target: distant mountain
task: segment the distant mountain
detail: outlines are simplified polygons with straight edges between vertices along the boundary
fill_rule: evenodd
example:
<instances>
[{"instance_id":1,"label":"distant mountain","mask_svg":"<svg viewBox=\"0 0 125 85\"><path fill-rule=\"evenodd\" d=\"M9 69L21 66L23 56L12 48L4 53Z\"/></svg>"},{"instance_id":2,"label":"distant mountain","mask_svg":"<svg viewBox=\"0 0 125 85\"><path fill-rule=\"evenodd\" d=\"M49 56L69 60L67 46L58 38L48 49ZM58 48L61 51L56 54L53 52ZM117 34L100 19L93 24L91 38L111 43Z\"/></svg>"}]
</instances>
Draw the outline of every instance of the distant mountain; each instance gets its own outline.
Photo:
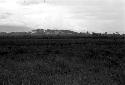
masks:
<instances>
[{"instance_id":1,"label":"distant mountain","mask_svg":"<svg viewBox=\"0 0 125 85\"><path fill-rule=\"evenodd\" d=\"M40 29L35 29L37 30L32 30L32 33L35 34L41 34L54 35L59 35L72 34L76 34L78 33L73 31L67 30L56 30L46 29L48 30Z\"/></svg>"},{"instance_id":2,"label":"distant mountain","mask_svg":"<svg viewBox=\"0 0 125 85\"><path fill-rule=\"evenodd\" d=\"M15 34L15 33L18 34L19 33L20 34L22 32L29 32L29 30L32 34L48 34L46 35L55 34L74 34L78 33L73 31L67 30L55 30L49 29L45 30L43 29L39 29L31 30L30 28L23 26L7 25L0 25L0 32L3 33L1 32L5 33L4 32L8 33L9 32L10 33L11 32ZM32 31L33 32L31 32L31 31Z\"/></svg>"},{"instance_id":3,"label":"distant mountain","mask_svg":"<svg viewBox=\"0 0 125 85\"><path fill-rule=\"evenodd\" d=\"M24 26L20 26L8 25L0 25L0 32L26 32L30 30L30 28Z\"/></svg>"}]
</instances>

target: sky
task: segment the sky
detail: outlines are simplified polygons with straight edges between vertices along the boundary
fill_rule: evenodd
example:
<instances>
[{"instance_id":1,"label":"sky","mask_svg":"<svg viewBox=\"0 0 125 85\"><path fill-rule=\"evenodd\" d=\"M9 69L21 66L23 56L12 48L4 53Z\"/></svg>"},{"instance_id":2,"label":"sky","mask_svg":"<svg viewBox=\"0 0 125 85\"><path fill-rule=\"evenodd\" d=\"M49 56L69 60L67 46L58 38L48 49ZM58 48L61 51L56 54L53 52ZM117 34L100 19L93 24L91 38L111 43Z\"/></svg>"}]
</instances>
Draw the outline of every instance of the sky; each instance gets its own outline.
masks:
<instances>
[{"instance_id":1,"label":"sky","mask_svg":"<svg viewBox=\"0 0 125 85\"><path fill-rule=\"evenodd\" d=\"M114 32L125 33L125 23L124 25L125 19L125 0L46 0L46 3L42 3L45 1L43 0L24 0L26 1L20 0L0 0L0 31L25 31L39 28L46 29L65 29L72 30L78 32L83 32L87 31L92 32L107 32L112 33Z\"/></svg>"}]
</instances>

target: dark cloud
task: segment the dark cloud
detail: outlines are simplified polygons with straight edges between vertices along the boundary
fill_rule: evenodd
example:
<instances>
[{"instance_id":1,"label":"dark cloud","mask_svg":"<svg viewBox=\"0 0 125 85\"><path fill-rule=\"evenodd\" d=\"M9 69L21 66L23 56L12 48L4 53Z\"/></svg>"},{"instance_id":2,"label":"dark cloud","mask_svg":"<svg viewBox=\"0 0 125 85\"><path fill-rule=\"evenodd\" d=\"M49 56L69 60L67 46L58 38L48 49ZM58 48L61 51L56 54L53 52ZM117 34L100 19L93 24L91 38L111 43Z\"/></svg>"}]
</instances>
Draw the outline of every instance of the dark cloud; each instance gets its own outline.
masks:
<instances>
[{"instance_id":1,"label":"dark cloud","mask_svg":"<svg viewBox=\"0 0 125 85\"><path fill-rule=\"evenodd\" d=\"M0 19L5 19L9 18L9 16L13 15L10 13L6 13L8 12L4 13L1 13L0 15Z\"/></svg>"}]
</instances>

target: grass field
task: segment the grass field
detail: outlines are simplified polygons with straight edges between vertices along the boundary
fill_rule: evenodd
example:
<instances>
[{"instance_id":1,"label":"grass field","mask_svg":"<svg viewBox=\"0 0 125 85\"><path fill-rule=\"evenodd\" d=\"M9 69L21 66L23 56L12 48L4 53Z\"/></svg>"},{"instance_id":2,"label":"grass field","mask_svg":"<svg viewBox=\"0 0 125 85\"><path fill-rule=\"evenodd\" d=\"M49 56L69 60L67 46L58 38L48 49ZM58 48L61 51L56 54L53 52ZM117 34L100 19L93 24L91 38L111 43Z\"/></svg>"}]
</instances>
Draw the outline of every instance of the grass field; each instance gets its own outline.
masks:
<instances>
[{"instance_id":1,"label":"grass field","mask_svg":"<svg viewBox=\"0 0 125 85\"><path fill-rule=\"evenodd\" d=\"M17 37L15 38L5 37L7 38L0 37L0 85L125 85L125 80L124 82L125 76L125 39L123 38L102 38L98 37L74 38L68 38L62 39L64 38L57 39L51 38L53 39L43 38L21 38Z\"/></svg>"}]
</instances>

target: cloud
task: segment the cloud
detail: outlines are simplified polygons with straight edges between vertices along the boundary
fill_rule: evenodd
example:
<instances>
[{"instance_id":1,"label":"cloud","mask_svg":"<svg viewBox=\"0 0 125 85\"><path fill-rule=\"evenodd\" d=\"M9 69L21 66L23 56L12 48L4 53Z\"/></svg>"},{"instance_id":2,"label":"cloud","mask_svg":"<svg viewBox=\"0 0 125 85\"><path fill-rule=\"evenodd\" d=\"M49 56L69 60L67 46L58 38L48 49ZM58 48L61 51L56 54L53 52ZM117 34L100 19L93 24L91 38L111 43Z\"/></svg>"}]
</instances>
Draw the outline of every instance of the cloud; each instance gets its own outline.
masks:
<instances>
[{"instance_id":1,"label":"cloud","mask_svg":"<svg viewBox=\"0 0 125 85\"><path fill-rule=\"evenodd\" d=\"M0 19L6 19L12 14L5 12L7 13L4 13L0 14Z\"/></svg>"},{"instance_id":2,"label":"cloud","mask_svg":"<svg viewBox=\"0 0 125 85\"><path fill-rule=\"evenodd\" d=\"M0 0L0 24L15 25L23 25L31 28L32 29L42 28L43 29L66 29L75 31L79 32L84 30L85 32L86 28L83 26L81 27L79 22L76 20L72 18L74 14L72 14L68 8L61 6L54 5L50 4L40 3L38 3L42 1L40 0L35 0L37 1L31 0L26 0L25 4L22 0L6 0L3 2Z\"/></svg>"},{"instance_id":3,"label":"cloud","mask_svg":"<svg viewBox=\"0 0 125 85\"><path fill-rule=\"evenodd\" d=\"M81 31L85 30L99 32L103 32L108 31L112 32L119 31L119 32L124 31L125 33L125 24L124 26L125 18L125 0L47 0L47 4L44 4L43 1L45 0L25 0L25 2L24 4L24 0L0 0L0 24L4 24L23 25L32 28L41 28L48 29L46 28L57 29L69 29L77 31ZM86 26L87 24L87 28Z\"/></svg>"}]
</instances>

